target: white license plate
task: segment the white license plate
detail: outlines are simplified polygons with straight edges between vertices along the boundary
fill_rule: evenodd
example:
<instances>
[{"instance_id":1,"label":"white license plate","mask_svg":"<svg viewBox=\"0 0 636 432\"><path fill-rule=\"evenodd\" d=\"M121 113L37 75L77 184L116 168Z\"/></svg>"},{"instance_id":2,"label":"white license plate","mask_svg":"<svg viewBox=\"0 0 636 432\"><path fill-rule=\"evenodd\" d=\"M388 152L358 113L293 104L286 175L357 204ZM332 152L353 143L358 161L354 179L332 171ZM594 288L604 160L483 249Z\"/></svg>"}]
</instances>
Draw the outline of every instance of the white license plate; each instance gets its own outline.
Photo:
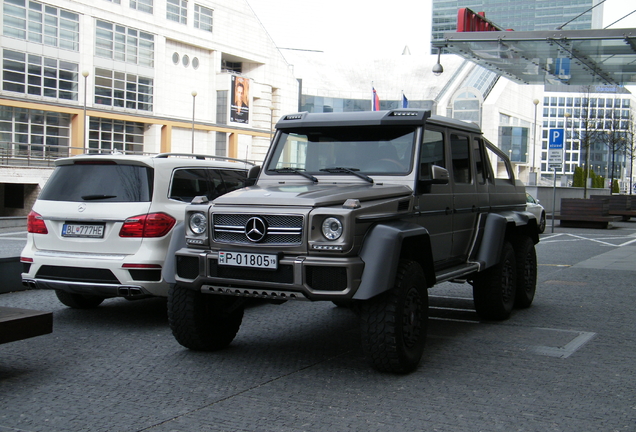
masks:
<instances>
[{"instance_id":1,"label":"white license plate","mask_svg":"<svg viewBox=\"0 0 636 432\"><path fill-rule=\"evenodd\" d=\"M104 224L64 224L62 230L62 237L96 238L104 238Z\"/></svg>"},{"instance_id":2,"label":"white license plate","mask_svg":"<svg viewBox=\"0 0 636 432\"><path fill-rule=\"evenodd\" d=\"M278 259L277 255L269 254L261 254L238 252L234 252L220 251L219 254L218 265L245 267L268 269L277 269Z\"/></svg>"}]
</instances>

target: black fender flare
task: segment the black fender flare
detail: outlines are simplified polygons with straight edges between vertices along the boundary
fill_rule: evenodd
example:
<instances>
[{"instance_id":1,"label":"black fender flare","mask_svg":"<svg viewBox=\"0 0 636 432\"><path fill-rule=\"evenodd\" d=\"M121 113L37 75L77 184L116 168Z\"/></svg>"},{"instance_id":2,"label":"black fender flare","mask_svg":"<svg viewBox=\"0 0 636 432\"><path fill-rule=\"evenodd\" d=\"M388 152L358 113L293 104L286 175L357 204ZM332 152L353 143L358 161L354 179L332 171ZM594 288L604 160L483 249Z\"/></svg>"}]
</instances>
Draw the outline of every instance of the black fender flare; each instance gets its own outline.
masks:
<instances>
[{"instance_id":1,"label":"black fender flare","mask_svg":"<svg viewBox=\"0 0 636 432\"><path fill-rule=\"evenodd\" d=\"M353 297L354 300L367 300L392 288L394 284L397 268L400 258L408 258L417 261L423 268L426 278L427 288L435 284L435 277L429 232L420 225L404 221L392 221L377 224L370 228L366 235L359 255L365 265L360 285Z\"/></svg>"},{"instance_id":2,"label":"black fender flare","mask_svg":"<svg viewBox=\"0 0 636 432\"><path fill-rule=\"evenodd\" d=\"M535 244L539 242L539 238L536 228L536 221L533 215L527 212L506 212L504 213L489 213L484 224L479 246L476 256L476 260L480 265L481 270L491 267L499 262L501 252L505 240L521 233L530 237Z\"/></svg>"}]
</instances>

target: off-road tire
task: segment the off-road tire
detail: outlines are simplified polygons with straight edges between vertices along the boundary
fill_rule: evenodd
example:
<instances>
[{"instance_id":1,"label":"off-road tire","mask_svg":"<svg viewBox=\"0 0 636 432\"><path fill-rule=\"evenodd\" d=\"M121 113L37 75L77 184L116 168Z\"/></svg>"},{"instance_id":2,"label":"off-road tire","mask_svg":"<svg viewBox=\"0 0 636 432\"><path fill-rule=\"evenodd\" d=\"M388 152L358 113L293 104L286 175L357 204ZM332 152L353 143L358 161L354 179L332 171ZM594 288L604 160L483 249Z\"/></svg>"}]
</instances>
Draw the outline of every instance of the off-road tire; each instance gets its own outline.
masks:
<instances>
[{"instance_id":1,"label":"off-road tire","mask_svg":"<svg viewBox=\"0 0 636 432\"><path fill-rule=\"evenodd\" d=\"M362 343L363 350L374 368L382 372L407 373L416 369L421 359L425 346L428 316L428 293L422 268L417 262L409 260L400 260L393 288L388 291L361 303L360 308Z\"/></svg>"},{"instance_id":2,"label":"off-road tire","mask_svg":"<svg viewBox=\"0 0 636 432\"><path fill-rule=\"evenodd\" d=\"M240 298L215 295L208 295L176 285L170 288L168 295L168 321L174 337L183 346L192 350L205 351L214 351L227 347L234 339L241 325L244 312L244 301Z\"/></svg>"},{"instance_id":3,"label":"off-road tire","mask_svg":"<svg viewBox=\"0 0 636 432\"><path fill-rule=\"evenodd\" d=\"M66 306L77 309L92 309L98 307L105 299L104 297L71 293L66 292L61 290L55 290L56 295L59 301Z\"/></svg>"},{"instance_id":4,"label":"off-road tire","mask_svg":"<svg viewBox=\"0 0 636 432\"><path fill-rule=\"evenodd\" d=\"M502 249L499 263L492 267L478 274L473 281L473 292L474 304L478 315L485 320L504 320L509 318L515 302L515 295L517 279L516 274L517 269L515 256L515 252L510 242L506 241Z\"/></svg>"},{"instance_id":5,"label":"off-road tire","mask_svg":"<svg viewBox=\"0 0 636 432\"><path fill-rule=\"evenodd\" d=\"M535 295L537 278L537 258L534 243L529 237L521 237L515 244L516 273L517 283L514 306L517 308L527 308L531 306Z\"/></svg>"}]
</instances>

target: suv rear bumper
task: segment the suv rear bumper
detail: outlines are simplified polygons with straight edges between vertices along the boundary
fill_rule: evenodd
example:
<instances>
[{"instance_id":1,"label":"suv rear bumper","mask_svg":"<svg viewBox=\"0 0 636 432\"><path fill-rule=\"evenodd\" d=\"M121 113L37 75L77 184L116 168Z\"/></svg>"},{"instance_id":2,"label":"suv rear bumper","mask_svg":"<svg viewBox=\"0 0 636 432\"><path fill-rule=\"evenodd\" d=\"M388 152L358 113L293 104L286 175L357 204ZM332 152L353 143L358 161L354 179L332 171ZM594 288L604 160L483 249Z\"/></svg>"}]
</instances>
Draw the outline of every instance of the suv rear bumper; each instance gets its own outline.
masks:
<instances>
[{"instance_id":1,"label":"suv rear bumper","mask_svg":"<svg viewBox=\"0 0 636 432\"><path fill-rule=\"evenodd\" d=\"M141 286L89 283L52 280L27 278L23 277L22 282L23 285L30 288L59 290L74 294L78 294L96 296L108 298L113 297L140 298L153 296Z\"/></svg>"},{"instance_id":2,"label":"suv rear bumper","mask_svg":"<svg viewBox=\"0 0 636 432\"><path fill-rule=\"evenodd\" d=\"M206 293L275 299L340 300L352 299L360 284L365 263L358 257L317 257L304 255L279 257L277 270L269 270L239 267L218 266L218 253L214 251L197 251L185 248L176 252L177 268L176 282L181 286Z\"/></svg>"}]
</instances>

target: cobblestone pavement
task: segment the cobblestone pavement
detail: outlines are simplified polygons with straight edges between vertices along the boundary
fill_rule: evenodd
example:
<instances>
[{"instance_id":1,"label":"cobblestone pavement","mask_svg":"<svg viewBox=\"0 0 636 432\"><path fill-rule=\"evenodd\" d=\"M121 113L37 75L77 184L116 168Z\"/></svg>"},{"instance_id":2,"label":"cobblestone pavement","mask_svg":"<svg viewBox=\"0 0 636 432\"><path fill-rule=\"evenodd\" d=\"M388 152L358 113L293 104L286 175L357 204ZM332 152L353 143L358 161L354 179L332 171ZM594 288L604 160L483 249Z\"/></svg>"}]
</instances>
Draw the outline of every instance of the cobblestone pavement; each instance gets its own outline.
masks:
<instances>
[{"instance_id":1,"label":"cobblestone pavement","mask_svg":"<svg viewBox=\"0 0 636 432\"><path fill-rule=\"evenodd\" d=\"M418 371L404 376L375 373L362 357L357 319L353 312L327 303L290 302L280 305L254 305L247 309L242 327L230 348L216 353L200 353L186 350L173 339L167 324L165 299L133 301L111 299L95 310L72 310L61 305L50 291L27 291L0 295L0 305L54 311L53 334L0 345L0 432L27 431L362 431L438 431L461 432L490 431L636 431L636 340L634 336L636 309L636 262L630 258L636 254L636 222L617 224L614 230L548 229L537 248L539 260L539 285L533 307L517 312L506 322L479 322L473 309L470 285L444 284L431 290L431 314L427 351Z\"/></svg>"}]
</instances>

